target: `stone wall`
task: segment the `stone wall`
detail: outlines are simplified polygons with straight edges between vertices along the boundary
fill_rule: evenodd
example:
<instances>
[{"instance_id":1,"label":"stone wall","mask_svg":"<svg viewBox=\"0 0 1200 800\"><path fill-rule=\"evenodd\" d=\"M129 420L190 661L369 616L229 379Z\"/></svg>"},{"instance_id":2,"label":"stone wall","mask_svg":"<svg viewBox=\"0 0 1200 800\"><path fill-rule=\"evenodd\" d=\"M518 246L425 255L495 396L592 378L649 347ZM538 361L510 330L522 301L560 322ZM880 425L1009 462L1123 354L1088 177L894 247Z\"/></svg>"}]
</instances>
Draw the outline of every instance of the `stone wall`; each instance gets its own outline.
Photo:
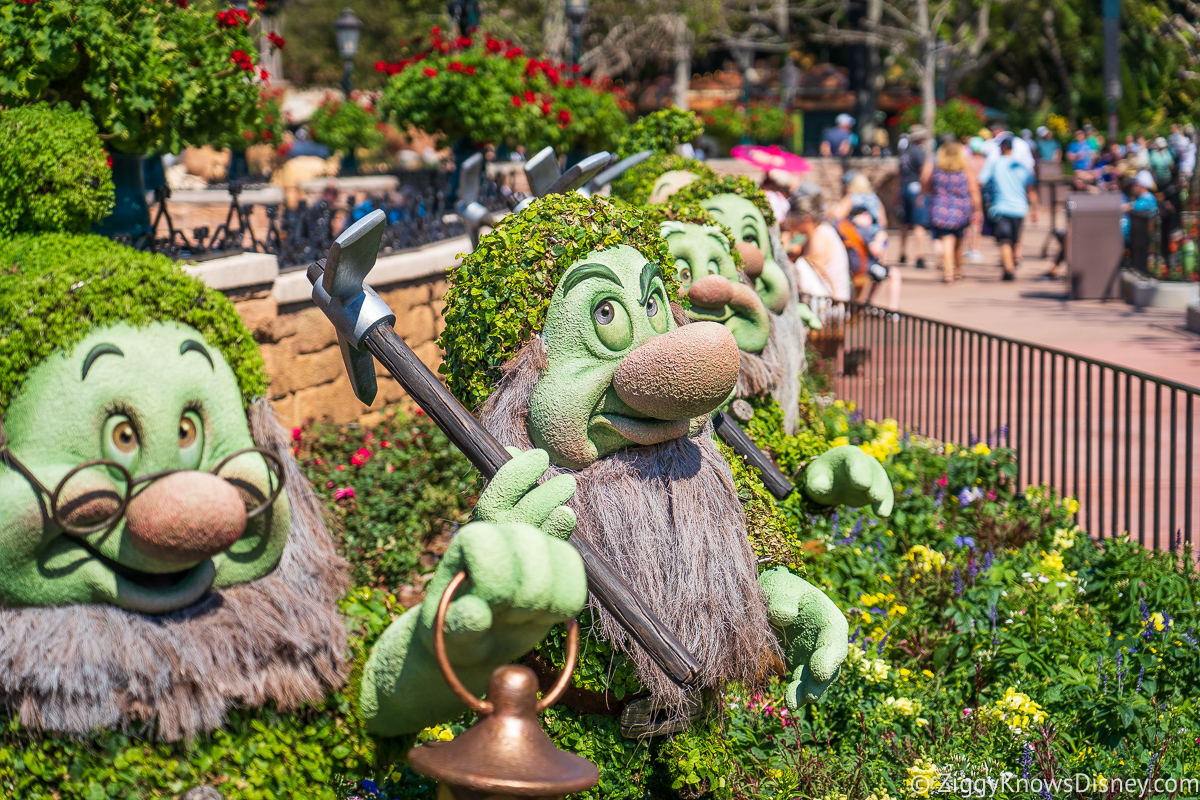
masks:
<instances>
[{"instance_id":1,"label":"stone wall","mask_svg":"<svg viewBox=\"0 0 1200 800\"><path fill-rule=\"evenodd\" d=\"M296 426L308 420L349 422L389 404L406 401L407 395L377 363L378 394L369 408L355 397L345 370L333 326L308 298L311 291L303 271L279 274L273 257L249 254L186 268L231 298L260 347L270 383L267 396L285 426ZM455 255L470 248L464 237L403 254L382 257L367 280L396 314L395 330L427 366L436 371L443 355L435 342L443 329L443 297L447 288L446 271L459 263Z\"/></svg>"}]
</instances>

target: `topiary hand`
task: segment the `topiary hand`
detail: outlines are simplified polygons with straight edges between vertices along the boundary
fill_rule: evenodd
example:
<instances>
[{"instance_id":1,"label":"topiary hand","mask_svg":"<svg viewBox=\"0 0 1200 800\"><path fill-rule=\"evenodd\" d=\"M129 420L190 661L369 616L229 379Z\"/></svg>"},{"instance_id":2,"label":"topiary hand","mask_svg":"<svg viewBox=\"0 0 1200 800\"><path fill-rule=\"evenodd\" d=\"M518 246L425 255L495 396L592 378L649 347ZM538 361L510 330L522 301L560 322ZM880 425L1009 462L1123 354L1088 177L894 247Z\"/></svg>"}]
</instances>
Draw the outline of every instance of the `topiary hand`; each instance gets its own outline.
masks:
<instances>
[{"instance_id":1,"label":"topiary hand","mask_svg":"<svg viewBox=\"0 0 1200 800\"><path fill-rule=\"evenodd\" d=\"M836 677L847 654L848 624L844 615L829 598L809 583L781 566L762 573L759 582L768 598L768 613L772 623L781 632L791 678L785 694L789 708L816 701Z\"/></svg>"},{"instance_id":2,"label":"topiary hand","mask_svg":"<svg viewBox=\"0 0 1200 800\"><path fill-rule=\"evenodd\" d=\"M493 670L528 651L547 634L552 626L578 613L588 598L583 562L571 545L546 535L527 524L494 524L478 522L465 525L455 536L428 587L424 601L390 626L376 643L364 670L360 707L371 732L387 736L413 732L453 718L465 710L441 677L433 651L431 630L442 593L457 572L464 569L470 578L449 608L446 618L446 651L457 675L467 688L481 695Z\"/></svg>"},{"instance_id":3,"label":"topiary hand","mask_svg":"<svg viewBox=\"0 0 1200 800\"><path fill-rule=\"evenodd\" d=\"M823 324L818 315L805 303L798 303L798 313L801 320L810 330L822 330Z\"/></svg>"},{"instance_id":4,"label":"topiary hand","mask_svg":"<svg viewBox=\"0 0 1200 800\"><path fill-rule=\"evenodd\" d=\"M548 535L564 540L570 537L576 522L575 512L564 504L572 497L576 487L575 479L569 475L555 476L539 486L538 482L549 466L549 456L545 450L535 449L523 453L516 448L507 447L513 459L502 466L481 495L474 512L474 519L481 522L508 523L525 523L539 528Z\"/></svg>"},{"instance_id":5,"label":"topiary hand","mask_svg":"<svg viewBox=\"0 0 1200 800\"><path fill-rule=\"evenodd\" d=\"M888 475L879 461L854 445L843 445L830 450L813 460L805 469L801 477L803 488L806 495L824 505L844 505L855 508L870 505L878 516L890 515L894 501L894 494Z\"/></svg>"}]
</instances>

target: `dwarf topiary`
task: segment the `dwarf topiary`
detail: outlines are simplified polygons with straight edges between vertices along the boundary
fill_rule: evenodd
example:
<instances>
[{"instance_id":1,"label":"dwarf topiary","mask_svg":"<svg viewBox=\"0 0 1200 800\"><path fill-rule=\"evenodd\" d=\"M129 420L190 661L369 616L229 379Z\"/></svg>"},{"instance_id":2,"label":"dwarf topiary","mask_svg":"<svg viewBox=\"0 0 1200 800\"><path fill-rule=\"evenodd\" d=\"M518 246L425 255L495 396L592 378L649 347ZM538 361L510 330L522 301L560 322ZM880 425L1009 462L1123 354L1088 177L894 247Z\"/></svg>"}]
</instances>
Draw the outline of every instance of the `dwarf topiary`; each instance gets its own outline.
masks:
<instances>
[{"instance_id":1,"label":"dwarf topiary","mask_svg":"<svg viewBox=\"0 0 1200 800\"><path fill-rule=\"evenodd\" d=\"M104 218L113 207L114 193L111 171L95 125L88 117L63 105L56 109L41 104L0 111L0 237L22 232L45 232L56 231L85 232L92 223Z\"/></svg>"},{"instance_id":2,"label":"dwarf topiary","mask_svg":"<svg viewBox=\"0 0 1200 800\"><path fill-rule=\"evenodd\" d=\"M91 796L72 776L95 773L93 761L56 737L85 737L103 752L126 753L132 734L164 759L197 760L167 768L176 778L167 788L149 778L138 797L176 796L192 780L235 786L248 797L272 796L327 785L335 769L365 766L367 735L407 735L460 714L463 707L445 685L430 649L430 630L440 593L459 568L469 572L472 587L452 603L446 649L465 683L480 693L493 668L526 652L557 622L578 612L587 595L582 563L572 548L534 527L568 536L575 516L562 505L575 489L570 476L539 483L548 461L544 453L525 453L503 467L480 498L475 522L459 530L431 583L431 597L387 626L371 650L348 640L339 602L348 586L320 507L289 451L291 443L266 402L262 359L231 302L163 257L144 254L97 237L57 235L0 240L0 612L0 717L7 718L0 748L0 787L18 787L20 797ZM250 784L221 742L227 724L258 757L304 758L305 778ZM10 746L39 753L15 777L9 767ZM556 578L533 586L524 577L531 572ZM30 748L31 731L48 740Z\"/></svg>"},{"instance_id":3,"label":"dwarf topiary","mask_svg":"<svg viewBox=\"0 0 1200 800\"><path fill-rule=\"evenodd\" d=\"M694 112L672 107L659 110L644 116L632 125L628 133L620 139L617 149L618 158L624 158L646 150L650 150L662 154L671 153L681 145L691 143L700 137L704 131L703 123Z\"/></svg>"}]
</instances>

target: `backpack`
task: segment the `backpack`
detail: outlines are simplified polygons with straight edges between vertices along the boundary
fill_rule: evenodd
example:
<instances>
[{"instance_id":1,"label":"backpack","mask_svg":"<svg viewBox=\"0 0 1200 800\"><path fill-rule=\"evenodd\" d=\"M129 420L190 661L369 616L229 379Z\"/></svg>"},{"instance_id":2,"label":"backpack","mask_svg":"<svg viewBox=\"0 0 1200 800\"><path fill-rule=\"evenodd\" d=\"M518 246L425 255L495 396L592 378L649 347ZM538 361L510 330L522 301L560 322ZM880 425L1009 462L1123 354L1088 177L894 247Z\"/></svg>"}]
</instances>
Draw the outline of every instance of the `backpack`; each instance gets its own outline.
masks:
<instances>
[{"instance_id":1,"label":"backpack","mask_svg":"<svg viewBox=\"0 0 1200 800\"><path fill-rule=\"evenodd\" d=\"M842 220L837 223L836 229L847 251L849 262L849 271L852 278L865 274L868 267L869 259L866 244L856 226L848 220Z\"/></svg>"}]
</instances>

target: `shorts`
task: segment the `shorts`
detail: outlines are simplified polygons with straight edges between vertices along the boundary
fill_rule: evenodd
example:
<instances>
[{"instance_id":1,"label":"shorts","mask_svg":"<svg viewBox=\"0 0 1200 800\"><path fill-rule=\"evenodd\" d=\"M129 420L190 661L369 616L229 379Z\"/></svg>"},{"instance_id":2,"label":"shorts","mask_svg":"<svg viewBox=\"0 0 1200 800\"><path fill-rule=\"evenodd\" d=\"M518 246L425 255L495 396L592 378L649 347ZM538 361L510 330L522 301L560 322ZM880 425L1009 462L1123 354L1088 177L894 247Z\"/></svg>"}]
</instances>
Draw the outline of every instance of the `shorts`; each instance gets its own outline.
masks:
<instances>
[{"instance_id":1,"label":"shorts","mask_svg":"<svg viewBox=\"0 0 1200 800\"><path fill-rule=\"evenodd\" d=\"M926 199L920 190L920 183L915 181L903 187L901 194L900 217L901 224L913 226L928 227L928 212L926 206Z\"/></svg>"},{"instance_id":2,"label":"shorts","mask_svg":"<svg viewBox=\"0 0 1200 800\"><path fill-rule=\"evenodd\" d=\"M946 237L952 236L959 239L963 238L965 230L967 226L963 226L955 229L931 228L929 230L931 235L936 241Z\"/></svg>"},{"instance_id":3,"label":"shorts","mask_svg":"<svg viewBox=\"0 0 1200 800\"><path fill-rule=\"evenodd\" d=\"M991 218L992 228L992 234L998 244L1006 244L1015 245L1020 238L1024 218L1001 215L996 215Z\"/></svg>"}]
</instances>

